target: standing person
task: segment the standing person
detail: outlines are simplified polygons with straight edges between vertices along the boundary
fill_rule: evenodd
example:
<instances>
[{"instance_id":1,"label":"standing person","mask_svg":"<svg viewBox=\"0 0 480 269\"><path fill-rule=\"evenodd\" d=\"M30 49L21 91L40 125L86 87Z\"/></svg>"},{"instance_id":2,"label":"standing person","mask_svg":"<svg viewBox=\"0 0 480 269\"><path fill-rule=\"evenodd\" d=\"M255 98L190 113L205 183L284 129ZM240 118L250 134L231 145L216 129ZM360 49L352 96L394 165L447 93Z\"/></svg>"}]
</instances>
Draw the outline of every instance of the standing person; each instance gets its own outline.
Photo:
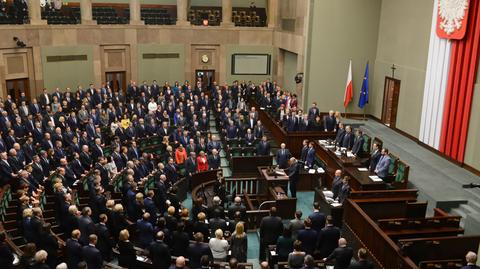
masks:
<instances>
[{"instance_id":1,"label":"standing person","mask_svg":"<svg viewBox=\"0 0 480 269\"><path fill-rule=\"evenodd\" d=\"M289 187L291 195L292 198L296 198L296 186L299 179L299 173L300 167L297 161L293 156L289 161L290 162L290 166L288 169L289 183Z\"/></svg>"},{"instance_id":2,"label":"standing person","mask_svg":"<svg viewBox=\"0 0 480 269\"><path fill-rule=\"evenodd\" d=\"M332 260L335 260L334 267L334 269L348 269L349 266L351 262L351 260L353 256L353 250L351 247L347 246L347 242L345 238L340 238L338 242L338 247L327 257L323 259L324 262Z\"/></svg>"},{"instance_id":3,"label":"standing person","mask_svg":"<svg viewBox=\"0 0 480 269\"><path fill-rule=\"evenodd\" d=\"M235 257L240 263L245 263L247 260L247 253L248 245L247 236L245 232L244 231L244 223L240 222L236 224L235 231L232 235L231 238L231 249L232 251L231 256Z\"/></svg>"},{"instance_id":4,"label":"standing person","mask_svg":"<svg viewBox=\"0 0 480 269\"><path fill-rule=\"evenodd\" d=\"M13 264L14 258L13 254L10 248L6 242L6 236L5 232L0 232L0 264L1 268L5 268L8 269L13 268Z\"/></svg>"},{"instance_id":5,"label":"standing person","mask_svg":"<svg viewBox=\"0 0 480 269\"><path fill-rule=\"evenodd\" d=\"M118 248L120 254L119 257L118 262L119 266L125 267L128 268L134 268L136 263L136 254L133 243L132 244L129 240L129 234L128 230L124 229L125 230L120 231L119 237Z\"/></svg>"},{"instance_id":6,"label":"standing person","mask_svg":"<svg viewBox=\"0 0 480 269\"><path fill-rule=\"evenodd\" d=\"M282 219L277 216L277 211L276 207L271 207L269 216L264 217L261 221L260 226L260 247L259 260L265 260L267 250L269 245L273 245L277 243L278 237L283 233L283 226Z\"/></svg>"},{"instance_id":7,"label":"standing person","mask_svg":"<svg viewBox=\"0 0 480 269\"><path fill-rule=\"evenodd\" d=\"M97 241L97 237L95 234L91 234L88 238L89 238L89 244L83 247L82 255L89 269L101 269L103 265L103 261L102 256L100 252L96 247Z\"/></svg>"},{"instance_id":8,"label":"standing person","mask_svg":"<svg viewBox=\"0 0 480 269\"><path fill-rule=\"evenodd\" d=\"M220 228L215 231L215 237L210 239L209 244L214 260L219 261L225 261L228 253L228 250L229 246L228 241L223 238L223 232Z\"/></svg>"},{"instance_id":9,"label":"standing person","mask_svg":"<svg viewBox=\"0 0 480 269\"><path fill-rule=\"evenodd\" d=\"M199 155L197 158L197 171L200 172L207 171L209 168L209 163L204 151L200 151Z\"/></svg>"},{"instance_id":10,"label":"standing person","mask_svg":"<svg viewBox=\"0 0 480 269\"><path fill-rule=\"evenodd\" d=\"M348 268L349 269L374 269L374 266L372 262L367 259L368 257L367 250L363 248L360 248L357 253L359 260L351 264ZM476 266L472 268L479 268ZM469 268L471 267L466 267Z\"/></svg>"},{"instance_id":11,"label":"standing person","mask_svg":"<svg viewBox=\"0 0 480 269\"><path fill-rule=\"evenodd\" d=\"M285 143L281 143L280 148L277 152L276 157L276 161L278 166L282 169L286 169L288 166L288 162L291 157L291 155L288 149L286 149L286 145Z\"/></svg>"},{"instance_id":12,"label":"standing person","mask_svg":"<svg viewBox=\"0 0 480 269\"><path fill-rule=\"evenodd\" d=\"M466 257L467 265L461 268L462 269L480 269L479 265L478 267L477 265L476 267L477 257L476 253L469 251L466 255Z\"/></svg>"},{"instance_id":13,"label":"standing person","mask_svg":"<svg viewBox=\"0 0 480 269\"><path fill-rule=\"evenodd\" d=\"M288 256L288 262L289 268L294 269L299 269L303 266L304 258L306 254L306 253L302 251L302 243L298 240L296 240L293 245L293 252L291 252Z\"/></svg>"}]
</instances>

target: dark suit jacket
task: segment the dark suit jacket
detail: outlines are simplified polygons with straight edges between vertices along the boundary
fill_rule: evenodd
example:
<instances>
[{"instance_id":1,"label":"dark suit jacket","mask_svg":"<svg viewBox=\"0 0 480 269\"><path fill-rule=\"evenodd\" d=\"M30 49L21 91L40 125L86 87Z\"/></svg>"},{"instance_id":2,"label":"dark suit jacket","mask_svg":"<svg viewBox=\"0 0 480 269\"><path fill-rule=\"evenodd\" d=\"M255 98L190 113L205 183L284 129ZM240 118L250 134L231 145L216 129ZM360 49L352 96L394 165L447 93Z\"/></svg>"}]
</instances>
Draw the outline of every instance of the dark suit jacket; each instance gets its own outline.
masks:
<instances>
[{"instance_id":1,"label":"dark suit jacket","mask_svg":"<svg viewBox=\"0 0 480 269\"><path fill-rule=\"evenodd\" d=\"M371 154L370 159L369 170L373 173L377 165L379 160L380 160L381 154L380 150L377 150Z\"/></svg>"},{"instance_id":2,"label":"dark suit jacket","mask_svg":"<svg viewBox=\"0 0 480 269\"><path fill-rule=\"evenodd\" d=\"M270 145L267 141L265 142L262 141L258 143L257 148L257 155L262 156L266 156L270 155Z\"/></svg>"},{"instance_id":3,"label":"dark suit jacket","mask_svg":"<svg viewBox=\"0 0 480 269\"><path fill-rule=\"evenodd\" d=\"M79 229L81 233L80 242L85 245L88 244L88 236L95 233L95 226L91 218L83 216L82 215L79 219Z\"/></svg>"},{"instance_id":4,"label":"dark suit jacket","mask_svg":"<svg viewBox=\"0 0 480 269\"><path fill-rule=\"evenodd\" d=\"M364 139L363 136L361 137L356 137L352 148L352 153L356 155L361 155L363 152Z\"/></svg>"},{"instance_id":5,"label":"dark suit jacket","mask_svg":"<svg viewBox=\"0 0 480 269\"><path fill-rule=\"evenodd\" d=\"M276 157L277 165L279 165L280 168L284 169L288 167L288 162L291 156L291 155L288 149L278 149Z\"/></svg>"},{"instance_id":6,"label":"dark suit jacket","mask_svg":"<svg viewBox=\"0 0 480 269\"><path fill-rule=\"evenodd\" d=\"M302 249L307 253L305 254L313 255L313 253L316 247L317 241L317 233L315 230L311 229L301 229L303 230L299 230L297 236L297 240L301 241L302 243Z\"/></svg>"},{"instance_id":7,"label":"dark suit jacket","mask_svg":"<svg viewBox=\"0 0 480 269\"><path fill-rule=\"evenodd\" d=\"M344 135L341 143L341 147L343 147L349 149L349 150L352 149L353 145L354 145L355 135L352 133L345 133L345 135Z\"/></svg>"},{"instance_id":8,"label":"dark suit jacket","mask_svg":"<svg viewBox=\"0 0 480 269\"><path fill-rule=\"evenodd\" d=\"M170 259L166 259L165 257L169 257L171 256L169 247L162 241L157 241L159 240L152 242L148 249L149 249L149 257L151 258L152 262L153 268L163 269L167 269L170 265Z\"/></svg>"},{"instance_id":9,"label":"dark suit jacket","mask_svg":"<svg viewBox=\"0 0 480 269\"><path fill-rule=\"evenodd\" d=\"M101 269L103 265L103 261L102 256L100 252L96 247L88 245L87 245L83 247L83 252L82 250L84 260L87 264L88 269Z\"/></svg>"},{"instance_id":10,"label":"dark suit jacket","mask_svg":"<svg viewBox=\"0 0 480 269\"><path fill-rule=\"evenodd\" d=\"M311 227L318 232L320 232L325 226L326 221L326 217L324 213L318 212L314 212L308 216L310 217L312 223Z\"/></svg>"},{"instance_id":11,"label":"dark suit jacket","mask_svg":"<svg viewBox=\"0 0 480 269\"><path fill-rule=\"evenodd\" d=\"M372 262L371 262L367 260L363 260L352 263L348 268L349 269L373 269L375 268ZM474 266L476 267L471 267L472 269L475 269L479 267ZM468 267L465 268L471 268L469 267Z\"/></svg>"},{"instance_id":12,"label":"dark suit jacket","mask_svg":"<svg viewBox=\"0 0 480 269\"><path fill-rule=\"evenodd\" d=\"M325 116L324 119L324 129L327 129L327 131L332 132L336 127L336 121L335 117Z\"/></svg>"},{"instance_id":13,"label":"dark suit jacket","mask_svg":"<svg viewBox=\"0 0 480 269\"><path fill-rule=\"evenodd\" d=\"M99 223L95 225L95 233L98 237L98 241L96 246L97 248L101 253L104 260L109 261L113 258L111 257L112 253L112 247L114 244L107 226Z\"/></svg>"},{"instance_id":14,"label":"dark suit jacket","mask_svg":"<svg viewBox=\"0 0 480 269\"><path fill-rule=\"evenodd\" d=\"M200 260L203 255L205 255L209 256L212 261L213 258L212 253L207 243L198 243L194 242L196 243L190 243L190 244L187 251L187 258L188 256L190 262L189 265L190 268L200 268Z\"/></svg>"},{"instance_id":15,"label":"dark suit jacket","mask_svg":"<svg viewBox=\"0 0 480 269\"><path fill-rule=\"evenodd\" d=\"M217 153L217 155L214 159L213 155L208 156L208 162L209 168L210 170L214 170L219 168L221 164L221 160L219 155Z\"/></svg>"},{"instance_id":16,"label":"dark suit jacket","mask_svg":"<svg viewBox=\"0 0 480 269\"><path fill-rule=\"evenodd\" d=\"M332 226L326 226L326 227L322 229L318 235L318 247L320 254L320 258L324 258L331 254L333 251L338 245L338 241L340 238L340 229L336 227Z\"/></svg>"},{"instance_id":17,"label":"dark suit jacket","mask_svg":"<svg viewBox=\"0 0 480 269\"><path fill-rule=\"evenodd\" d=\"M197 163L195 157L192 161L192 158L190 157L186 160L185 165L185 169L186 175L193 174L197 171Z\"/></svg>"},{"instance_id":18,"label":"dark suit jacket","mask_svg":"<svg viewBox=\"0 0 480 269\"><path fill-rule=\"evenodd\" d=\"M70 238L66 240L66 252L67 256L66 261L68 268L77 268L77 266L79 262L83 261L82 245L77 241Z\"/></svg>"},{"instance_id":19,"label":"dark suit jacket","mask_svg":"<svg viewBox=\"0 0 480 269\"><path fill-rule=\"evenodd\" d=\"M140 247L145 248L149 246L153 240L154 230L152 225L150 222L143 220L145 219L141 219L137 221L137 232L138 230L137 236L137 240Z\"/></svg>"},{"instance_id":20,"label":"dark suit jacket","mask_svg":"<svg viewBox=\"0 0 480 269\"><path fill-rule=\"evenodd\" d=\"M281 218L273 216L267 216L262 219L260 226L260 241L266 244L276 244L278 237L282 234L283 230L283 226Z\"/></svg>"},{"instance_id":21,"label":"dark suit jacket","mask_svg":"<svg viewBox=\"0 0 480 269\"><path fill-rule=\"evenodd\" d=\"M338 247L327 257L327 261L335 259L334 268L337 269L348 269L350 263L353 256L353 250L352 248L347 246L348 247Z\"/></svg>"}]
</instances>

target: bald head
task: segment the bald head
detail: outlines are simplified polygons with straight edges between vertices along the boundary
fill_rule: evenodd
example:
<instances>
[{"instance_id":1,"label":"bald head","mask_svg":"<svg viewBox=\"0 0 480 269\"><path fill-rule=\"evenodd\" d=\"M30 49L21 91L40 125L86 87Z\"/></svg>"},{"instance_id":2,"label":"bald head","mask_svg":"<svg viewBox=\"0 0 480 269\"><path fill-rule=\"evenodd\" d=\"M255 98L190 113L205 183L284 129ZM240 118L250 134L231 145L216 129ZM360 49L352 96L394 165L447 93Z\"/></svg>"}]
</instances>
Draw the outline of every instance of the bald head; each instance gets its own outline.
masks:
<instances>
[{"instance_id":1,"label":"bald head","mask_svg":"<svg viewBox=\"0 0 480 269\"><path fill-rule=\"evenodd\" d=\"M477 260L477 256L475 252L469 251L466 255L466 259L467 263L471 264L475 264Z\"/></svg>"},{"instance_id":2,"label":"bald head","mask_svg":"<svg viewBox=\"0 0 480 269\"><path fill-rule=\"evenodd\" d=\"M180 257L177 257L175 264L176 264L176 268L183 268L185 265L185 258L182 256L178 256Z\"/></svg>"},{"instance_id":3,"label":"bald head","mask_svg":"<svg viewBox=\"0 0 480 269\"><path fill-rule=\"evenodd\" d=\"M338 242L339 247L345 247L347 246L347 242L345 238L340 238Z\"/></svg>"}]
</instances>

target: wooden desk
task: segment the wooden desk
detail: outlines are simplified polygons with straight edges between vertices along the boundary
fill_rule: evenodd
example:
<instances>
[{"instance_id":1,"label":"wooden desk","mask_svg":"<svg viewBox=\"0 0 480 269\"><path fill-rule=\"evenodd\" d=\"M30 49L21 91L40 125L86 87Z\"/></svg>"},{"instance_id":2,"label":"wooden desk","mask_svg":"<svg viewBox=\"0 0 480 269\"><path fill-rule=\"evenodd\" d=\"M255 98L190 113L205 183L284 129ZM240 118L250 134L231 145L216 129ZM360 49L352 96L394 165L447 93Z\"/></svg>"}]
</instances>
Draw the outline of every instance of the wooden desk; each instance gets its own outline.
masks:
<instances>
[{"instance_id":1,"label":"wooden desk","mask_svg":"<svg viewBox=\"0 0 480 269\"><path fill-rule=\"evenodd\" d=\"M257 166L271 166L273 163L273 156L232 156L230 162L230 167L232 171L232 177L255 177L259 176Z\"/></svg>"},{"instance_id":2,"label":"wooden desk","mask_svg":"<svg viewBox=\"0 0 480 269\"><path fill-rule=\"evenodd\" d=\"M360 171L359 172L358 167L348 167L344 169L344 173L349 176L350 176L351 179L349 183L350 185L353 190L385 190L386 188L386 184L384 181L378 182L373 181L369 176L374 175L374 174L369 171Z\"/></svg>"},{"instance_id":3,"label":"wooden desk","mask_svg":"<svg viewBox=\"0 0 480 269\"><path fill-rule=\"evenodd\" d=\"M299 180L297 183L297 191L313 191L321 184L319 183L323 178L325 173L316 173L312 174L308 173L308 171L301 167L300 172ZM267 175L267 167L263 166L258 166L258 170L260 174L267 182L267 186L281 186L286 189L288 184L289 178L286 174L285 176L279 174L276 178L274 175Z\"/></svg>"},{"instance_id":4,"label":"wooden desk","mask_svg":"<svg viewBox=\"0 0 480 269\"><path fill-rule=\"evenodd\" d=\"M287 196L286 194L286 190L278 186L274 188L270 187L269 188L269 200L271 200L275 201L276 206L277 210L277 215L283 219L291 219L294 215L296 210L296 206L297 198L292 198ZM277 195L277 193L282 193L285 195Z\"/></svg>"},{"instance_id":5,"label":"wooden desk","mask_svg":"<svg viewBox=\"0 0 480 269\"><path fill-rule=\"evenodd\" d=\"M217 178L217 174L222 171L221 169L218 169L214 170L210 170L196 173L191 176L191 189L193 189L198 186L209 181L218 179Z\"/></svg>"}]
</instances>

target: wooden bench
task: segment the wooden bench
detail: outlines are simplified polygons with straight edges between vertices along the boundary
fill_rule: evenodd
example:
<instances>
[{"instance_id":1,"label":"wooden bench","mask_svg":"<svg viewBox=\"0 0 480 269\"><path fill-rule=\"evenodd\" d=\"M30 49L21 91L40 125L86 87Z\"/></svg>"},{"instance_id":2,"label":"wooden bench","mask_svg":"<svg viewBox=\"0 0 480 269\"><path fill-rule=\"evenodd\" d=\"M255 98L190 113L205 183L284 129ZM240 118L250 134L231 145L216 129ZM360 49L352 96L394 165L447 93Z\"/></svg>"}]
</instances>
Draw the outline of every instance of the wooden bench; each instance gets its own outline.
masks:
<instances>
[{"instance_id":1,"label":"wooden bench","mask_svg":"<svg viewBox=\"0 0 480 269\"><path fill-rule=\"evenodd\" d=\"M422 269L457 269L462 268L463 264L463 260L461 259L453 259L451 260L437 260L423 261L419 263L419 268Z\"/></svg>"},{"instance_id":2,"label":"wooden bench","mask_svg":"<svg viewBox=\"0 0 480 269\"><path fill-rule=\"evenodd\" d=\"M232 171L232 177L259 177L258 170L257 166L272 166L273 162L273 156L253 156L249 157L245 156L231 157L230 163L230 167Z\"/></svg>"},{"instance_id":3,"label":"wooden bench","mask_svg":"<svg viewBox=\"0 0 480 269\"><path fill-rule=\"evenodd\" d=\"M411 202L403 200L393 201L385 201L383 202L376 199L374 200L364 199L366 200L356 201L356 202L369 217L374 220L396 218L423 218L426 214L427 202Z\"/></svg>"},{"instance_id":4,"label":"wooden bench","mask_svg":"<svg viewBox=\"0 0 480 269\"><path fill-rule=\"evenodd\" d=\"M381 219L377 221L380 228L386 230L414 229L432 227L430 228L453 227L458 228L460 224L461 217L455 216L443 216L439 217L419 218L408 218L386 219Z\"/></svg>"},{"instance_id":5,"label":"wooden bench","mask_svg":"<svg viewBox=\"0 0 480 269\"><path fill-rule=\"evenodd\" d=\"M428 260L433 260L439 257L443 259L464 259L465 254L469 251L477 252L478 247L480 243L480 236L450 236L448 237L432 237L426 238L404 239L398 240L398 244L405 256L409 256L413 261L417 263Z\"/></svg>"}]
</instances>

